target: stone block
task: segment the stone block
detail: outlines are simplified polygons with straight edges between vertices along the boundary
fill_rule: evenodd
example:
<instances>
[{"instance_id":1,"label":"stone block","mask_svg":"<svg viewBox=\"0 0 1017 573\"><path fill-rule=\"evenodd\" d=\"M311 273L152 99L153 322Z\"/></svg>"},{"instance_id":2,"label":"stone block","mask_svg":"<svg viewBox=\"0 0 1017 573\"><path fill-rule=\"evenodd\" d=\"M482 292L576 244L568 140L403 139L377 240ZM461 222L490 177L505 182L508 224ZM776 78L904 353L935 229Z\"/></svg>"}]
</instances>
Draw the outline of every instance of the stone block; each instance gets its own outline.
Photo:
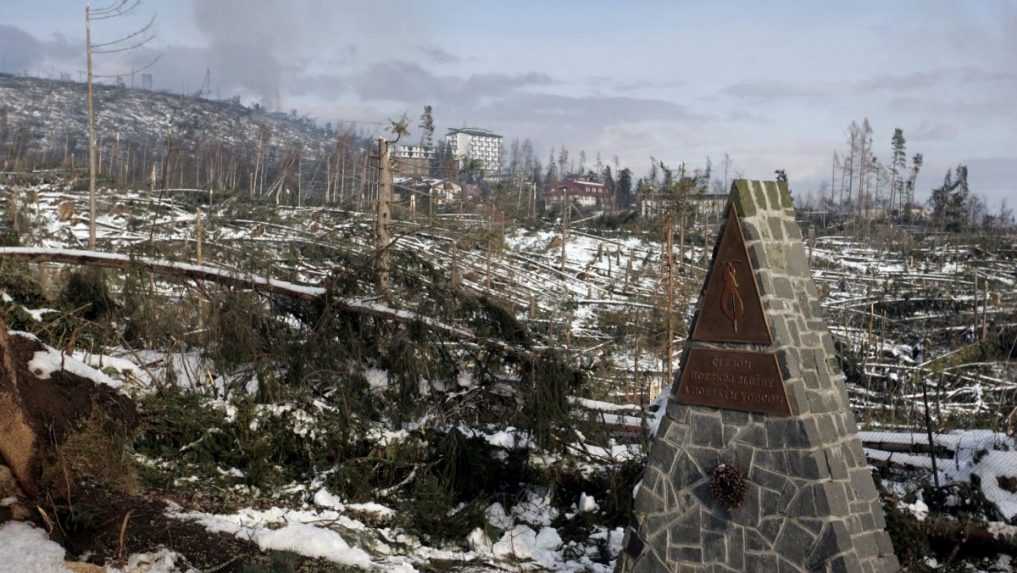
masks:
<instances>
[{"instance_id":1,"label":"stone block","mask_svg":"<svg viewBox=\"0 0 1017 573\"><path fill-rule=\"evenodd\" d=\"M901 568L898 560L894 554L887 554L889 555L882 556L880 560L879 567L880 573L897 573Z\"/></svg>"},{"instance_id":2,"label":"stone block","mask_svg":"<svg viewBox=\"0 0 1017 573\"><path fill-rule=\"evenodd\" d=\"M701 516L701 529L706 530L720 532L724 532L730 527L729 516L725 511L720 515L704 509L700 514Z\"/></svg>"},{"instance_id":3,"label":"stone block","mask_svg":"<svg viewBox=\"0 0 1017 573\"><path fill-rule=\"evenodd\" d=\"M703 559L705 563L722 563L726 561L727 557L727 549L726 538L725 534L706 531L703 534Z\"/></svg>"},{"instance_id":4,"label":"stone block","mask_svg":"<svg viewBox=\"0 0 1017 573\"><path fill-rule=\"evenodd\" d=\"M891 538L885 530L881 530L874 533L878 547L878 552L880 556L893 555L894 551Z\"/></svg>"},{"instance_id":5,"label":"stone block","mask_svg":"<svg viewBox=\"0 0 1017 573\"><path fill-rule=\"evenodd\" d=\"M690 487L703 479L704 475L700 469L686 453L682 452L678 457L670 474L670 478L672 486L675 490L681 490Z\"/></svg>"},{"instance_id":6,"label":"stone block","mask_svg":"<svg viewBox=\"0 0 1017 573\"><path fill-rule=\"evenodd\" d=\"M720 448L724 447L723 429L720 416L712 415L705 415L697 413L693 413L690 420L691 440L692 444L696 446L715 448Z\"/></svg>"},{"instance_id":7,"label":"stone block","mask_svg":"<svg viewBox=\"0 0 1017 573\"><path fill-rule=\"evenodd\" d=\"M751 267L755 270L763 269L769 267L768 261L764 245L759 241L747 246Z\"/></svg>"},{"instance_id":8,"label":"stone block","mask_svg":"<svg viewBox=\"0 0 1017 573\"><path fill-rule=\"evenodd\" d=\"M816 510L814 494L812 488L800 488L786 509L787 516L794 518L816 517Z\"/></svg>"},{"instance_id":9,"label":"stone block","mask_svg":"<svg viewBox=\"0 0 1017 573\"><path fill-rule=\"evenodd\" d=\"M690 408L687 406L679 404L673 399L669 399L666 409L666 415L672 420L677 423L684 424L688 424L689 412Z\"/></svg>"},{"instance_id":10,"label":"stone block","mask_svg":"<svg viewBox=\"0 0 1017 573\"><path fill-rule=\"evenodd\" d=\"M696 507L688 511L682 515L672 523L668 532L669 538L670 545L682 545L695 546L700 544L702 539L702 531L700 523L700 508Z\"/></svg>"},{"instance_id":11,"label":"stone block","mask_svg":"<svg viewBox=\"0 0 1017 573\"><path fill-rule=\"evenodd\" d=\"M834 414L825 414L817 417L817 420L822 438L824 443L829 444L833 444L839 441L840 437L833 420Z\"/></svg>"},{"instance_id":12,"label":"stone block","mask_svg":"<svg viewBox=\"0 0 1017 573\"><path fill-rule=\"evenodd\" d=\"M753 191L753 201L757 208L761 210L768 210L768 205L766 199L765 194L762 188L758 186L754 186Z\"/></svg>"},{"instance_id":13,"label":"stone block","mask_svg":"<svg viewBox=\"0 0 1017 573\"><path fill-rule=\"evenodd\" d=\"M745 549L750 552L759 552L768 551L772 548L772 544L757 531L754 529L745 529Z\"/></svg>"},{"instance_id":14,"label":"stone block","mask_svg":"<svg viewBox=\"0 0 1017 573\"><path fill-rule=\"evenodd\" d=\"M784 220L785 228L785 237L790 240L802 240L802 234L801 229L794 221L788 220Z\"/></svg>"},{"instance_id":15,"label":"stone block","mask_svg":"<svg viewBox=\"0 0 1017 573\"><path fill-rule=\"evenodd\" d=\"M858 557L853 553L847 553L847 554L839 556L831 560L830 565L830 573L862 573L862 569Z\"/></svg>"},{"instance_id":16,"label":"stone block","mask_svg":"<svg viewBox=\"0 0 1017 573\"><path fill-rule=\"evenodd\" d=\"M816 539L815 535L806 529L802 527L794 520L787 520L774 545L775 551L784 558L796 564L804 564L808 555L809 550L812 546Z\"/></svg>"},{"instance_id":17,"label":"stone block","mask_svg":"<svg viewBox=\"0 0 1017 573\"><path fill-rule=\"evenodd\" d=\"M767 516L776 515L782 512L784 506L782 502L782 496L781 492L768 489L760 489L760 493L761 513L763 517Z\"/></svg>"},{"instance_id":18,"label":"stone block","mask_svg":"<svg viewBox=\"0 0 1017 573\"><path fill-rule=\"evenodd\" d=\"M729 410L721 410L721 418L722 422L725 426L729 425L733 425L741 427L746 425L749 423L750 417L749 413L745 412Z\"/></svg>"},{"instance_id":19,"label":"stone block","mask_svg":"<svg viewBox=\"0 0 1017 573\"><path fill-rule=\"evenodd\" d=\"M774 573L777 569L777 556L771 553L764 553L760 554L750 553L745 556L745 573Z\"/></svg>"},{"instance_id":20,"label":"stone block","mask_svg":"<svg viewBox=\"0 0 1017 573\"><path fill-rule=\"evenodd\" d=\"M878 540L875 532L867 532L855 538L854 546L858 556L863 561L871 557L877 556L879 552Z\"/></svg>"},{"instance_id":21,"label":"stone block","mask_svg":"<svg viewBox=\"0 0 1017 573\"><path fill-rule=\"evenodd\" d=\"M772 543L776 541L777 537L780 533L784 519L780 517L772 517L761 520L758 530L766 540Z\"/></svg>"},{"instance_id":22,"label":"stone block","mask_svg":"<svg viewBox=\"0 0 1017 573\"><path fill-rule=\"evenodd\" d=\"M839 448L827 448L824 452L830 477L836 480L844 480L849 478L847 465Z\"/></svg>"},{"instance_id":23,"label":"stone block","mask_svg":"<svg viewBox=\"0 0 1017 573\"><path fill-rule=\"evenodd\" d=\"M676 562L683 562L698 563L703 561L703 553L701 547L669 547L668 552L668 560L673 563Z\"/></svg>"},{"instance_id":24,"label":"stone block","mask_svg":"<svg viewBox=\"0 0 1017 573\"><path fill-rule=\"evenodd\" d=\"M767 220L771 239L778 241L782 241L784 238L784 226L781 218L775 217L769 217Z\"/></svg>"},{"instance_id":25,"label":"stone block","mask_svg":"<svg viewBox=\"0 0 1017 573\"><path fill-rule=\"evenodd\" d=\"M750 527L754 527L758 525L760 517L760 498L762 490L755 484L750 482L746 484L746 492L742 504L738 507L730 510L731 519L733 523L744 526Z\"/></svg>"},{"instance_id":26,"label":"stone block","mask_svg":"<svg viewBox=\"0 0 1017 573\"><path fill-rule=\"evenodd\" d=\"M660 469L665 472L670 472L673 464L676 458L677 448L663 440L654 440L650 449L648 463Z\"/></svg>"},{"instance_id":27,"label":"stone block","mask_svg":"<svg viewBox=\"0 0 1017 573\"><path fill-rule=\"evenodd\" d=\"M663 436L663 439L668 443L677 447L683 445L688 434L688 426L685 424L675 422L666 417L670 423L662 434L658 428L657 436Z\"/></svg>"},{"instance_id":28,"label":"stone block","mask_svg":"<svg viewBox=\"0 0 1017 573\"><path fill-rule=\"evenodd\" d=\"M794 292L788 279L782 276L777 277L774 277L773 281L774 293L779 298L787 300L794 300Z\"/></svg>"},{"instance_id":29,"label":"stone block","mask_svg":"<svg viewBox=\"0 0 1017 573\"><path fill-rule=\"evenodd\" d=\"M883 513L881 502L877 499L871 503L871 507L870 514L874 521L874 529L886 529L886 523Z\"/></svg>"},{"instance_id":30,"label":"stone block","mask_svg":"<svg viewBox=\"0 0 1017 573\"><path fill-rule=\"evenodd\" d=\"M831 521L824 528L815 544L810 551L806 565L811 570L820 570L827 561L834 556L843 552L850 551L852 547L852 541L850 533L844 523L840 521Z\"/></svg>"},{"instance_id":31,"label":"stone block","mask_svg":"<svg viewBox=\"0 0 1017 573\"><path fill-rule=\"evenodd\" d=\"M745 547L744 544L744 531L740 528L735 528L728 537L727 542L727 566L736 571L741 571L744 566Z\"/></svg>"},{"instance_id":32,"label":"stone block","mask_svg":"<svg viewBox=\"0 0 1017 573\"><path fill-rule=\"evenodd\" d=\"M851 486L854 491L857 498L861 500L868 501L875 500L878 496L878 492L874 485L872 473L865 467L851 470Z\"/></svg>"},{"instance_id":33,"label":"stone block","mask_svg":"<svg viewBox=\"0 0 1017 573\"><path fill-rule=\"evenodd\" d=\"M748 477L751 481L762 487L779 492L783 490L789 481L784 475L777 473L755 466L752 469Z\"/></svg>"},{"instance_id":34,"label":"stone block","mask_svg":"<svg viewBox=\"0 0 1017 573\"><path fill-rule=\"evenodd\" d=\"M787 439L795 426L794 421L782 418L776 418L770 420L765 426L767 437L767 447L771 449L782 449L788 446Z\"/></svg>"},{"instance_id":35,"label":"stone block","mask_svg":"<svg viewBox=\"0 0 1017 573\"><path fill-rule=\"evenodd\" d=\"M716 466L722 462L721 456L719 450L710 448L706 448L687 446L685 450L703 474L709 474Z\"/></svg>"},{"instance_id":36,"label":"stone block","mask_svg":"<svg viewBox=\"0 0 1017 573\"><path fill-rule=\"evenodd\" d=\"M737 443L742 443L757 448L763 448L767 447L767 436L764 427L761 423L753 422L742 428L736 436L733 441Z\"/></svg>"},{"instance_id":37,"label":"stone block","mask_svg":"<svg viewBox=\"0 0 1017 573\"><path fill-rule=\"evenodd\" d=\"M849 512L848 504L843 484L839 482L825 481L827 482L818 483L813 485L816 503L817 515L846 516Z\"/></svg>"},{"instance_id":38,"label":"stone block","mask_svg":"<svg viewBox=\"0 0 1017 573\"><path fill-rule=\"evenodd\" d=\"M671 573L670 569L654 554L648 551L643 554L636 562L631 573Z\"/></svg>"},{"instance_id":39,"label":"stone block","mask_svg":"<svg viewBox=\"0 0 1017 573\"><path fill-rule=\"evenodd\" d=\"M815 372L805 371L801 374L806 388L815 391L820 389L824 386L821 382L820 376ZM809 401L806 394L805 399L806 406Z\"/></svg>"}]
</instances>

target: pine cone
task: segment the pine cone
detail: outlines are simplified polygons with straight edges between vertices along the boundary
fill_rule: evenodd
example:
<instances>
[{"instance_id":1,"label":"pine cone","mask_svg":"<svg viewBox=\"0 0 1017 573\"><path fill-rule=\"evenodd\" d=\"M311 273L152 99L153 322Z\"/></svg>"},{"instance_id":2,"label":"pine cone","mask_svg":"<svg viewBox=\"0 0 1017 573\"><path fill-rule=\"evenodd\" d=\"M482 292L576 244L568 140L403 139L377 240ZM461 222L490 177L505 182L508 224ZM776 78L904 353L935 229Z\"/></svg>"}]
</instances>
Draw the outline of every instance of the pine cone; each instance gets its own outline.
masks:
<instances>
[{"instance_id":1,"label":"pine cone","mask_svg":"<svg viewBox=\"0 0 1017 573\"><path fill-rule=\"evenodd\" d=\"M747 487L745 477L741 471L735 466L726 464L720 464L713 469L711 476L711 491L715 499L729 509L736 509L742 504Z\"/></svg>"}]
</instances>

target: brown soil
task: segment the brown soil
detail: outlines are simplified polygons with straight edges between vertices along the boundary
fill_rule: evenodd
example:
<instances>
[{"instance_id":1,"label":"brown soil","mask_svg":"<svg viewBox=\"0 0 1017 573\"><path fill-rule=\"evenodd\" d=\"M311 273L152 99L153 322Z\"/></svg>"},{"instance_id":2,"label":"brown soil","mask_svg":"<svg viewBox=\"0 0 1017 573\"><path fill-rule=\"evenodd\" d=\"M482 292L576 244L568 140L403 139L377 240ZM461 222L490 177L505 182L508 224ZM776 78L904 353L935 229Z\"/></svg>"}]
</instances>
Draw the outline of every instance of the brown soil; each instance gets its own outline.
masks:
<instances>
[{"instance_id":1,"label":"brown soil","mask_svg":"<svg viewBox=\"0 0 1017 573\"><path fill-rule=\"evenodd\" d=\"M1010 493L1017 493L1017 477L1007 476L998 476L997 480L999 487Z\"/></svg>"},{"instance_id":2,"label":"brown soil","mask_svg":"<svg viewBox=\"0 0 1017 573\"><path fill-rule=\"evenodd\" d=\"M69 560L79 560L97 564L107 563L133 553L151 552L166 547L182 554L192 566L202 570L210 569L227 563L240 564L259 553L259 549L251 543L227 534L209 532L199 524L166 516L166 502L147 496L124 497L96 487L84 491L82 500L75 503L73 511L65 506L59 508L60 524L51 535L66 548ZM120 534L125 518L129 513L122 552L120 545ZM228 566L221 571L238 571L241 569Z\"/></svg>"},{"instance_id":3,"label":"brown soil","mask_svg":"<svg viewBox=\"0 0 1017 573\"><path fill-rule=\"evenodd\" d=\"M9 338L15 359L15 365L22 402L34 428L39 434L54 443L61 443L68 433L93 414L93 408L98 407L111 419L127 428L132 428L136 425L138 418L133 402L108 386L98 384L64 370L54 371L46 380L41 380L27 368L35 353L45 349L43 344L36 340L16 335Z\"/></svg>"},{"instance_id":4,"label":"brown soil","mask_svg":"<svg viewBox=\"0 0 1017 573\"><path fill-rule=\"evenodd\" d=\"M124 435L132 430L137 423L138 416L132 402L112 389L63 370L53 371L47 379L40 379L28 366L36 352L45 350L44 345L35 339L19 335L4 336L4 355L11 360L5 365L13 367L16 384L12 383L8 368L4 368L0 388L5 399L3 408L9 418L19 424L9 424L0 438L0 454L15 473L22 488L31 496L42 495L46 485L39 483L45 466L52 458L57 446L89 419L101 419L104 426L112 435ZM0 328L7 329L0 320Z\"/></svg>"}]
</instances>

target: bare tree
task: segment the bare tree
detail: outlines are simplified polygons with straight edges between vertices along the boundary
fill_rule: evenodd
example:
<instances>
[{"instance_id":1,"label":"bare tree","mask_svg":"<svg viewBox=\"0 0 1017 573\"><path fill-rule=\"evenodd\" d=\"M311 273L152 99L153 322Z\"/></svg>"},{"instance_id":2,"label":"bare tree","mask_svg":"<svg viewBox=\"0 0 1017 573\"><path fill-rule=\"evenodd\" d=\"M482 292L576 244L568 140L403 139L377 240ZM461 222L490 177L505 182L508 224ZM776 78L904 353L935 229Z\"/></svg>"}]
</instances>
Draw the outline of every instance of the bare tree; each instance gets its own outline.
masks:
<instances>
[{"instance_id":1,"label":"bare tree","mask_svg":"<svg viewBox=\"0 0 1017 573\"><path fill-rule=\"evenodd\" d=\"M93 79L96 77L93 70L93 55L124 53L141 48L156 38L154 33L155 15L142 27L113 41L98 43L93 43L91 33L92 22L128 16L141 4L141 0L116 0L112 5L92 10L90 1L86 2L85 15L86 38L87 102L89 125L89 248L94 249L96 245L96 197L97 145L95 123Z\"/></svg>"}]
</instances>

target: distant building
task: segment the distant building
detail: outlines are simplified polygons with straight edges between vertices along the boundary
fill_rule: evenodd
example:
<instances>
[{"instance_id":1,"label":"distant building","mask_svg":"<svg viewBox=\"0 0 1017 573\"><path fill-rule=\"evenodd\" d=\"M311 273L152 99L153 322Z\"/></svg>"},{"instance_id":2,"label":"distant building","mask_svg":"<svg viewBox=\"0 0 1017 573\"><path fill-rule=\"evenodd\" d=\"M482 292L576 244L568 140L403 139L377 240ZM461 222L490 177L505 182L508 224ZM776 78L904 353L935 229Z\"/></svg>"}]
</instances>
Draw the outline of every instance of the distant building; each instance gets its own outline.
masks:
<instances>
[{"instance_id":1,"label":"distant building","mask_svg":"<svg viewBox=\"0 0 1017 573\"><path fill-rule=\"evenodd\" d=\"M581 207L606 207L610 205L612 199L609 191L604 184L587 180L569 179L551 187L545 195L545 202L547 206L559 205L566 199L572 203Z\"/></svg>"},{"instance_id":2,"label":"distant building","mask_svg":"<svg viewBox=\"0 0 1017 573\"><path fill-rule=\"evenodd\" d=\"M688 215L696 220L700 219L711 220L721 220L728 200L728 194L696 193L688 193ZM675 207L676 196L672 193L665 193L654 191L650 191L639 194L639 209L641 217L650 218L661 216Z\"/></svg>"},{"instance_id":3,"label":"distant building","mask_svg":"<svg viewBox=\"0 0 1017 573\"><path fill-rule=\"evenodd\" d=\"M399 194L401 200L408 201L410 195L418 195L418 201L428 197L433 198L435 206L446 205L452 203L460 198L463 188L458 184L448 180L425 177L397 177L394 181L395 192Z\"/></svg>"},{"instance_id":4,"label":"distant building","mask_svg":"<svg viewBox=\"0 0 1017 573\"><path fill-rule=\"evenodd\" d=\"M398 159L430 159L434 157L434 150L433 148L421 145L397 145L393 153L393 156Z\"/></svg>"},{"instance_id":5,"label":"distant building","mask_svg":"<svg viewBox=\"0 0 1017 573\"><path fill-rule=\"evenodd\" d=\"M142 89L148 90L152 90L153 86L153 77L151 73L143 73L141 76Z\"/></svg>"},{"instance_id":6,"label":"distant building","mask_svg":"<svg viewBox=\"0 0 1017 573\"><path fill-rule=\"evenodd\" d=\"M502 136L496 134L487 130L476 128L449 129L446 139L451 155L462 165L467 159L474 159L480 161L485 174L496 174L501 168Z\"/></svg>"},{"instance_id":7,"label":"distant building","mask_svg":"<svg viewBox=\"0 0 1017 573\"><path fill-rule=\"evenodd\" d=\"M425 177L431 175L431 165L435 152L433 148L421 145L397 145L392 153L394 166L394 171L396 175L408 177Z\"/></svg>"}]
</instances>

